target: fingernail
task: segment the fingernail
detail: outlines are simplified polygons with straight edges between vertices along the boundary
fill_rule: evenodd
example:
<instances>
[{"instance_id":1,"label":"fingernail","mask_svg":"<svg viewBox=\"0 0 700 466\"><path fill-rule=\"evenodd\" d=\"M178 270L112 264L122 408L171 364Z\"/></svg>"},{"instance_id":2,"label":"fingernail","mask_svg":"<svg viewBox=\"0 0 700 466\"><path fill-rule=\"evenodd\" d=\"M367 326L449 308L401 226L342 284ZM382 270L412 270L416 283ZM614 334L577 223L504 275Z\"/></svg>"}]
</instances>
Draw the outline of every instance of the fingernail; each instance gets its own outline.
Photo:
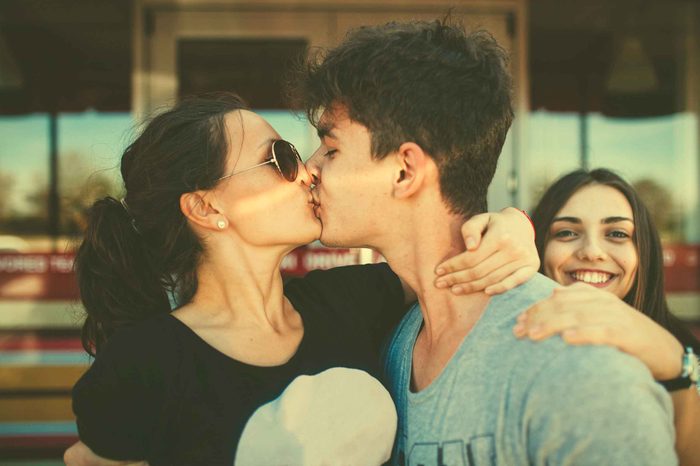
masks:
<instances>
[{"instance_id":1,"label":"fingernail","mask_svg":"<svg viewBox=\"0 0 700 466\"><path fill-rule=\"evenodd\" d=\"M440 267L440 268L437 269L436 272L437 275L443 275L445 273L445 269Z\"/></svg>"},{"instance_id":2,"label":"fingernail","mask_svg":"<svg viewBox=\"0 0 700 466\"><path fill-rule=\"evenodd\" d=\"M472 249L476 247L476 242L474 238L470 237L468 237L466 241L466 246L468 250Z\"/></svg>"},{"instance_id":3,"label":"fingernail","mask_svg":"<svg viewBox=\"0 0 700 466\"><path fill-rule=\"evenodd\" d=\"M455 286L451 288L452 292L456 294L460 294L463 290L464 289L460 286Z\"/></svg>"},{"instance_id":4,"label":"fingernail","mask_svg":"<svg viewBox=\"0 0 700 466\"><path fill-rule=\"evenodd\" d=\"M569 329L562 332L562 336L565 338L567 337L571 337L576 336L577 332L575 329Z\"/></svg>"},{"instance_id":5,"label":"fingernail","mask_svg":"<svg viewBox=\"0 0 700 466\"><path fill-rule=\"evenodd\" d=\"M542 332L543 328L539 325L535 325L530 328L528 333L530 337L535 337L539 336Z\"/></svg>"},{"instance_id":6,"label":"fingernail","mask_svg":"<svg viewBox=\"0 0 700 466\"><path fill-rule=\"evenodd\" d=\"M441 280L436 282L436 287L439 288L446 288L447 286L447 282L443 280Z\"/></svg>"},{"instance_id":7,"label":"fingernail","mask_svg":"<svg viewBox=\"0 0 700 466\"><path fill-rule=\"evenodd\" d=\"M521 323L519 323L514 326L513 331L514 334L519 337L523 336L525 332L525 324Z\"/></svg>"},{"instance_id":8,"label":"fingernail","mask_svg":"<svg viewBox=\"0 0 700 466\"><path fill-rule=\"evenodd\" d=\"M484 291L485 294L489 295L493 294L494 290L493 288L489 287L487 287Z\"/></svg>"},{"instance_id":9,"label":"fingernail","mask_svg":"<svg viewBox=\"0 0 700 466\"><path fill-rule=\"evenodd\" d=\"M523 323L527 321L528 317L529 316L525 313L521 313L523 314L518 315L516 319L517 322L521 322Z\"/></svg>"}]
</instances>

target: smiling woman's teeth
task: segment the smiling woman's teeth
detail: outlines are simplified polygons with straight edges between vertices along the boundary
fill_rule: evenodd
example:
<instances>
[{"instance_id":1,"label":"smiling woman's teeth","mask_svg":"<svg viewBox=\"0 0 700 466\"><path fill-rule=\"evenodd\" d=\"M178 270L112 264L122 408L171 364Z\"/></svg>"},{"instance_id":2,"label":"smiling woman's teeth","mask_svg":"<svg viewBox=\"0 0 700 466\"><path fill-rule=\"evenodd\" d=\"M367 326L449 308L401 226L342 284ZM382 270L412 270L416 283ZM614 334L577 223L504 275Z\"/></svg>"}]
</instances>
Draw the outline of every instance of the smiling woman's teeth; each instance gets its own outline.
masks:
<instances>
[{"instance_id":1,"label":"smiling woman's teeth","mask_svg":"<svg viewBox=\"0 0 700 466\"><path fill-rule=\"evenodd\" d=\"M612 274L610 274L603 272L581 272L577 271L570 274L575 280L580 281L587 283L592 283L596 284L600 283L604 283L608 281L612 278Z\"/></svg>"}]
</instances>

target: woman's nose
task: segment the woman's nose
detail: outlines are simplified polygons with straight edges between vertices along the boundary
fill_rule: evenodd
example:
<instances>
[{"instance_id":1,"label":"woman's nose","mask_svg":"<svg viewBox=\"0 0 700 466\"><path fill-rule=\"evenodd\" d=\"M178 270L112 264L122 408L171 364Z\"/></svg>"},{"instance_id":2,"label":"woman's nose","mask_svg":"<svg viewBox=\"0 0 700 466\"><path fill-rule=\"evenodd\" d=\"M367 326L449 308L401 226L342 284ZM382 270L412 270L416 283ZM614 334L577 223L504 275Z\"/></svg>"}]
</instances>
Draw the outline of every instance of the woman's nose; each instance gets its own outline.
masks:
<instances>
[{"instance_id":1,"label":"woman's nose","mask_svg":"<svg viewBox=\"0 0 700 466\"><path fill-rule=\"evenodd\" d=\"M312 182L312 176L307 169L307 167L300 160L299 165L300 163L299 172L297 176L297 181L306 185L307 186L311 186Z\"/></svg>"},{"instance_id":2,"label":"woman's nose","mask_svg":"<svg viewBox=\"0 0 700 466\"><path fill-rule=\"evenodd\" d=\"M578 251L578 255L579 259L583 260L587 260L594 261L605 259L607 257L607 253L597 240L593 239L587 239L580 249Z\"/></svg>"}]
</instances>

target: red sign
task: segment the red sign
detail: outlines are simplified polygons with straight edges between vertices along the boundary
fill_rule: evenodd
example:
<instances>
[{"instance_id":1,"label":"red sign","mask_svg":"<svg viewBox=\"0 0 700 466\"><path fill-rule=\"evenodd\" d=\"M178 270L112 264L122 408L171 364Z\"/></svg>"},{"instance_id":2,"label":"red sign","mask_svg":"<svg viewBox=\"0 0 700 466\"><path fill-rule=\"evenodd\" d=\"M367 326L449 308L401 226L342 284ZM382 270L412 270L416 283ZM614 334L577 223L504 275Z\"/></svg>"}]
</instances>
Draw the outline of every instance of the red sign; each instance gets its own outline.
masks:
<instances>
[{"instance_id":1,"label":"red sign","mask_svg":"<svg viewBox=\"0 0 700 466\"><path fill-rule=\"evenodd\" d=\"M0 299L9 300L13 299L60 300L78 300L78 289L73 270L74 254L34 254L9 253L0 255Z\"/></svg>"},{"instance_id":2,"label":"red sign","mask_svg":"<svg viewBox=\"0 0 700 466\"><path fill-rule=\"evenodd\" d=\"M668 244L663 246L663 254L665 274L665 290L668 292L696 292L700 291L700 245L680 244Z\"/></svg>"},{"instance_id":3,"label":"red sign","mask_svg":"<svg viewBox=\"0 0 700 466\"><path fill-rule=\"evenodd\" d=\"M59 254L39 253L35 254L15 253L0 254L0 300L78 300L79 296L73 268L74 254ZM301 247L289 254L282 262L281 271L286 276L303 276L310 270L330 268L360 263L360 251L356 249L335 249L320 247Z\"/></svg>"},{"instance_id":4,"label":"red sign","mask_svg":"<svg viewBox=\"0 0 700 466\"><path fill-rule=\"evenodd\" d=\"M349 265L360 264L360 251L356 249L337 249L321 247L312 248L310 247L301 247L289 254L283 261L281 267L282 273L287 276L302 276L312 270L323 269L323 270L335 267Z\"/></svg>"},{"instance_id":5,"label":"red sign","mask_svg":"<svg viewBox=\"0 0 700 466\"><path fill-rule=\"evenodd\" d=\"M74 254L35 254L7 253L0 255L0 300L78 300L78 290L73 271ZM665 288L667 292L700 292L700 269L699 265L700 245L664 245ZM297 249L288 255L282 262L281 271L286 276L304 276L308 271L362 263L359 249L339 249L306 246ZM376 253L371 256L372 261L380 260L380 256Z\"/></svg>"}]
</instances>

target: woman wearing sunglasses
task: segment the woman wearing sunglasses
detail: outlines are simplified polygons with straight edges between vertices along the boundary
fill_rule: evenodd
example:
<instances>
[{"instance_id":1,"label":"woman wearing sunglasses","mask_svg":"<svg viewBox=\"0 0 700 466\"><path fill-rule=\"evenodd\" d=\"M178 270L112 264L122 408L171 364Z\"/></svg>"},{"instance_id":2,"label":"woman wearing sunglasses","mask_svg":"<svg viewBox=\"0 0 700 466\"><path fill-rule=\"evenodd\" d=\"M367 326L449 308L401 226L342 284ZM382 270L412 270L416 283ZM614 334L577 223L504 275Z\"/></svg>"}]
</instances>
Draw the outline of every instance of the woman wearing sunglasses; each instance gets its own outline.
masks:
<instances>
[{"instance_id":1,"label":"woman wearing sunglasses","mask_svg":"<svg viewBox=\"0 0 700 466\"><path fill-rule=\"evenodd\" d=\"M269 458L292 464L380 464L389 458L396 426L396 413L388 393L376 379L381 342L414 298L385 264L347 267L309 273L306 277L283 283L279 265L288 252L319 237L321 225L315 215L309 176L291 143L285 142L264 119L246 109L237 96L223 95L189 99L153 119L125 152L120 165L126 193L122 202L108 197L93 204L85 237L76 256L76 271L87 316L82 333L84 348L97 359L74 387L73 402L81 441L66 452L66 464L117 464L140 463L176 465L269 464ZM503 213L488 231L519 228L526 220L506 220ZM478 239L486 213L464 227ZM171 312L173 295L181 305ZM478 248L489 249L488 238Z\"/></svg>"}]
</instances>

